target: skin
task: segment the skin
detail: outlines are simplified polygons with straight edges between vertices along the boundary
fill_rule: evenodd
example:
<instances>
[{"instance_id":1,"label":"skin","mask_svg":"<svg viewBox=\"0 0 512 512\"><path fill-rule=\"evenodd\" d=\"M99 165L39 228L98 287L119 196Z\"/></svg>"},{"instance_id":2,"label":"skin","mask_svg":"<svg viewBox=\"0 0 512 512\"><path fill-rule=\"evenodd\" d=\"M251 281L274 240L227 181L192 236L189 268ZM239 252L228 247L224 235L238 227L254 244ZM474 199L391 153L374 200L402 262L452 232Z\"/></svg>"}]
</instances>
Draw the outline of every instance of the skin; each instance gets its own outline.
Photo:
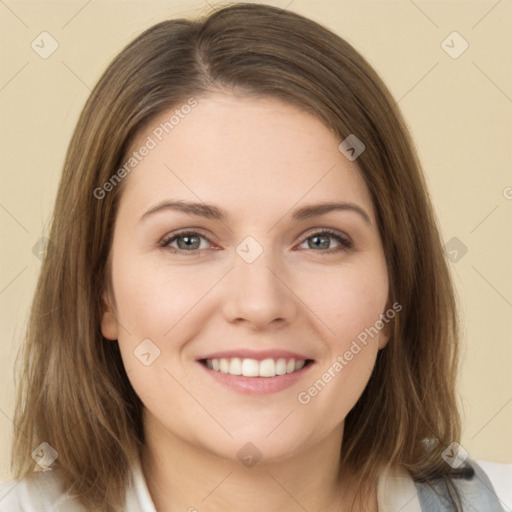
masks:
<instances>
[{"instance_id":1,"label":"skin","mask_svg":"<svg viewBox=\"0 0 512 512\"><path fill-rule=\"evenodd\" d=\"M101 325L104 337L118 341L130 382L144 404L144 428L147 441L142 456L144 474L155 505L160 512L238 510L255 511L344 511L350 494L349 476L339 464L344 419L366 387L378 352L389 340L388 324L305 406L298 402L297 394L311 387L356 338L389 308L387 269L372 200L355 161L350 163L337 148L340 142L320 120L276 99L238 96L231 92L216 92L198 99L198 104L127 176L116 221L111 255L112 291L104 294L105 311ZM258 349L278 348L299 352L316 361L307 374L292 387L270 395L252 396L233 391L215 382L196 360L200 355L240 347ZM166 209L140 220L143 214L161 202L172 199L204 202L224 208L229 217L223 222ZM334 211L307 220L292 220L291 212L302 206L328 201L357 203L368 215L369 224L355 211ZM173 239L166 248L158 245L165 236L187 227L206 237L193 240L195 251L184 248L183 239ZM148 337L160 349L159 357L147 367L134 356L134 350ZM235 250L248 235L254 238L264 251L253 263L247 263ZM353 241L353 247L347 250L334 238L326 238L327 248L317 248L314 236L328 227ZM257 464L248 468L239 461L236 453L249 441L263 454ZM131 151L138 149L161 122L168 120L174 108L155 119L135 140ZM376 495L371 495L372 510L377 510Z\"/></svg>"}]
</instances>

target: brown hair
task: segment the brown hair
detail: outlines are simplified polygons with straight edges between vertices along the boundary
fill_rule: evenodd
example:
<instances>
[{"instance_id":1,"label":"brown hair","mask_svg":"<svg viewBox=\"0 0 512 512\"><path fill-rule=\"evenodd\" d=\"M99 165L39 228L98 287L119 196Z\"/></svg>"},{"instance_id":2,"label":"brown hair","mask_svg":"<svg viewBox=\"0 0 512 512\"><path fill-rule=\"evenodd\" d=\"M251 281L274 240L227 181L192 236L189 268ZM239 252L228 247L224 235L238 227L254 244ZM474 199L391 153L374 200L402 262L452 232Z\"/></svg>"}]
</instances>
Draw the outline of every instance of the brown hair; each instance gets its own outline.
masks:
<instances>
[{"instance_id":1,"label":"brown hair","mask_svg":"<svg viewBox=\"0 0 512 512\"><path fill-rule=\"evenodd\" d=\"M388 268L391 299L403 307L394 320L393 333L386 348L379 352L374 372L360 399L346 417L341 462L356 473L361 501L366 485L374 485L381 470L402 464L416 480L444 479L450 486L450 469L440 454L451 442L460 440L460 418L454 394L458 362L458 322L455 298L433 210L413 143L394 99L375 71L349 43L322 26L293 12L259 4L237 4L215 11L201 20L168 20L151 27L129 44L111 63L92 92L80 116L67 153L54 211L49 248L41 269L21 357L12 466L17 478L26 476L35 468L30 452L45 440L59 453L53 466L61 468L65 484L90 510L113 511L122 506L130 465L138 456L144 437L141 420L142 404L127 378L117 344L103 338L100 328L102 309L101 295L109 281L108 259L117 207L126 179L99 199L93 192L107 182L122 165L131 141L157 114L216 88L278 98L316 115L342 140L354 133L367 147L356 161L373 199Z\"/></svg>"}]
</instances>

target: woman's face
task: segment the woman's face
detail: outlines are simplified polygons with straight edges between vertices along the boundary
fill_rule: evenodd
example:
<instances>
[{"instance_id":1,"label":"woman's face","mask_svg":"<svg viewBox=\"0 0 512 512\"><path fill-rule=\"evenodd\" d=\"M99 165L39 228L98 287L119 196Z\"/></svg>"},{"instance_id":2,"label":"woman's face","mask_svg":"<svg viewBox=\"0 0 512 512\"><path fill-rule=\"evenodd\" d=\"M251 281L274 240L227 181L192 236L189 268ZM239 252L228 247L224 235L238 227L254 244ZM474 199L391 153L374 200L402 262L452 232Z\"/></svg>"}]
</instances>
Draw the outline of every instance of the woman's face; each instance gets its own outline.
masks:
<instances>
[{"instance_id":1,"label":"woman's face","mask_svg":"<svg viewBox=\"0 0 512 512\"><path fill-rule=\"evenodd\" d=\"M138 135L129 153L134 159L119 205L112 247L112 291L102 323L103 335L118 342L130 382L145 406L145 429L160 440L183 441L224 458L259 454L272 461L306 450L338 431L368 382L378 351L388 340L389 324L381 320L389 311L387 269L371 198L354 160L350 162L338 148L340 141L318 119L276 99L258 99L217 93L188 102L193 107L176 107L162 115ZM339 208L321 208L322 204L339 204Z\"/></svg>"}]
</instances>

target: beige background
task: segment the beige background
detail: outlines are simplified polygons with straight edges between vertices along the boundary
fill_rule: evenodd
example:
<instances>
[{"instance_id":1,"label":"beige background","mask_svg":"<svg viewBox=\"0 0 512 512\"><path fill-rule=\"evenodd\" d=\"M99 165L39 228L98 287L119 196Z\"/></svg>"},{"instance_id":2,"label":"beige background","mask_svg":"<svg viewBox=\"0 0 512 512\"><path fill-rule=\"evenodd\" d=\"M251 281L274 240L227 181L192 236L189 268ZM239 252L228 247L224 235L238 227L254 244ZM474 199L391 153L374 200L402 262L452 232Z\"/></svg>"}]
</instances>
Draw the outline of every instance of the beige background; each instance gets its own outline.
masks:
<instances>
[{"instance_id":1,"label":"beige background","mask_svg":"<svg viewBox=\"0 0 512 512\"><path fill-rule=\"evenodd\" d=\"M412 130L423 163L445 242L464 244L468 253L451 254L459 260L450 263L457 285L463 321L465 350L460 385L465 417L463 447L473 458L512 463L512 397L511 374L512 294L511 257L512 182L510 147L512 139L512 69L510 65L512 6L511 1L333 1L281 0L267 3L294 10L328 26L355 46L381 74L398 101ZM210 9L206 1L127 2L98 0L55 2L0 1L1 66L0 70L1 160L0 221L3 242L0 272L0 313L2 320L0 352L0 482L9 478L8 460L14 402L13 367L41 262L32 252L33 246L46 233L67 143L83 103L104 68L123 46L144 29L161 20L198 14ZM30 46L43 30L49 32L59 45L54 54L43 60ZM470 44L467 50L454 60L440 44L455 30ZM461 48L462 41L450 36L447 41L452 53Z\"/></svg>"}]
</instances>

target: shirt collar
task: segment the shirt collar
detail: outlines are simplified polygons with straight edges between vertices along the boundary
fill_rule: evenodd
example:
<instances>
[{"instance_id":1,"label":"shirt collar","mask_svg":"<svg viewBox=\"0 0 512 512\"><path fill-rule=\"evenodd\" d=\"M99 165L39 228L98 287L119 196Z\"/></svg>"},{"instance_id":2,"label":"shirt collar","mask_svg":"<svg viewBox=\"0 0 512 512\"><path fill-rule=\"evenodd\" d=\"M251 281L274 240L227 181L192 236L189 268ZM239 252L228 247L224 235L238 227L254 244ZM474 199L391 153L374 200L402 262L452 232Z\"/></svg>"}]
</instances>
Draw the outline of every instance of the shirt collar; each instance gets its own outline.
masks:
<instances>
[{"instance_id":1,"label":"shirt collar","mask_svg":"<svg viewBox=\"0 0 512 512\"><path fill-rule=\"evenodd\" d=\"M126 497L126 505L125 512L156 512L156 509L151 497L143 474L141 465L139 459L132 465L132 477L131 484L127 490Z\"/></svg>"},{"instance_id":2,"label":"shirt collar","mask_svg":"<svg viewBox=\"0 0 512 512\"><path fill-rule=\"evenodd\" d=\"M416 487L412 478L409 473L402 469L396 469L392 471L388 469L379 476L377 488L378 512L420 512L422 511ZM139 460L132 467L132 481L130 486L127 491L126 500L126 512L157 512L148 489Z\"/></svg>"},{"instance_id":3,"label":"shirt collar","mask_svg":"<svg viewBox=\"0 0 512 512\"><path fill-rule=\"evenodd\" d=\"M381 474L378 480L377 490L378 512L421 512L422 510L416 487L412 478L407 471L401 468L396 468L393 470L389 469Z\"/></svg>"}]
</instances>

